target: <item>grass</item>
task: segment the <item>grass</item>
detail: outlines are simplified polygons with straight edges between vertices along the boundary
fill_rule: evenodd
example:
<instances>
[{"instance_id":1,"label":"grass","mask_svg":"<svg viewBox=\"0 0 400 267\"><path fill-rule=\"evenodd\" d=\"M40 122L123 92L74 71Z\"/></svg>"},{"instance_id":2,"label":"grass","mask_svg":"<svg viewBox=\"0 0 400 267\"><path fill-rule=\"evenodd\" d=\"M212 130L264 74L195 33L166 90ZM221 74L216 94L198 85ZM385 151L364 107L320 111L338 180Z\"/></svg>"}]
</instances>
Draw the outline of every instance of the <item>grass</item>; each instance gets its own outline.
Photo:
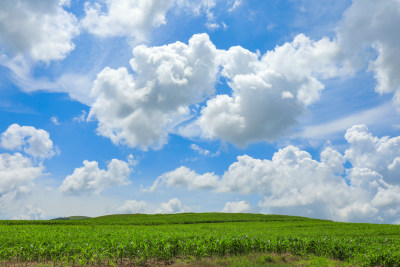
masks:
<instances>
[{"instance_id":1,"label":"grass","mask_svg":"<svg viewBox=\"0 0 400 267\"><path fill-rule=\"evenodd\" d=\"M400 225L386 225L343 223L299 217L278 215L209 213L185 213L173 215L113 215L82 219L38 221L0 221L0 265L14 262L25 263L42 263L76 265L143 265L167 263L206 266L282 266L289 264L310 266L375 265L400 266Z\"/></svg>"}]
</instances>

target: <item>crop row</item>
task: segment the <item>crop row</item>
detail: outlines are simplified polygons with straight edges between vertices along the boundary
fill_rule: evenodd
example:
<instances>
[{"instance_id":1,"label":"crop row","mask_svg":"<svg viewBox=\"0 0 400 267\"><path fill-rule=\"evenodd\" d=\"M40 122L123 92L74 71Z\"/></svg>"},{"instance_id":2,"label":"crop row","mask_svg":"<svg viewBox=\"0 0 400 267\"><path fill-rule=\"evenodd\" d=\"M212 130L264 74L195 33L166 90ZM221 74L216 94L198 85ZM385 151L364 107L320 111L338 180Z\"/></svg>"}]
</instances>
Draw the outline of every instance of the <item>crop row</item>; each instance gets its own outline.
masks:
<instances>
[{"instance_id":1,"label":"crop row","mask_svg":"<svg viewBox=\"0 0 400 267\"><path fill-rule=\"evenodd\" d=\"M284 253L289 252L296 255L306 255L310 254L338 259L350 262L354 262L364 265L396 265L400 264L399 240L382 237L372 238L359 237L355 238L343 237L339 238L333 237L296 237L240 236L202 233L198 234L157 234L144 233L129 237L119 239L114 236L104 236L99 239L70 238L66 236L56 239L44 239L36 241L2 242L0 246L0 260L5 261L19 261L23 262L34 261L42 262L49 261L62 263L66 262L83 265L92 264L100 264L108 261L111 265L126 260L140 264L152 259L164 261L174 259L178 257L194 257L198 258L218 256L243 254L253 252L269 252Z\"/></svg>"}]
</instances>

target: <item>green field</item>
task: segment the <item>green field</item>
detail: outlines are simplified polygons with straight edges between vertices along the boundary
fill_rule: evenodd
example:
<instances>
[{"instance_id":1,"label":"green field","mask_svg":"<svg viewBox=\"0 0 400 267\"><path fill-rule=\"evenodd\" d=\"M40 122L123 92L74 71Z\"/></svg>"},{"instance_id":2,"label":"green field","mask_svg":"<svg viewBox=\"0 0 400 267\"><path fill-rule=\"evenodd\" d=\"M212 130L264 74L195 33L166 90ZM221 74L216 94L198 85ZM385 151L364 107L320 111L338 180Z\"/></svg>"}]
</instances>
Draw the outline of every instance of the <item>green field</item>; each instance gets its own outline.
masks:
<instances>
[{"instance_id":1,"label":"green field","mask_svg":"<svg viewBox=\"0 0 400 267\"><path fill-rule=\"evenodd\" d=\"M326 258L338 260L345 265L380 265L395 266L400 264L400 225L390 225L339 223L330 221L278 215L208 213L188 213L172 215L115 215L76 220L18 221L0 221L0 264L19 264L37 262L53 265L94 265L99 264L120 265L135 264L139 265L188 261L228 256L233 257L258 253L268 253L272 255L297 255L303 257L321 256Z\"/></svg>"}]
</instances>

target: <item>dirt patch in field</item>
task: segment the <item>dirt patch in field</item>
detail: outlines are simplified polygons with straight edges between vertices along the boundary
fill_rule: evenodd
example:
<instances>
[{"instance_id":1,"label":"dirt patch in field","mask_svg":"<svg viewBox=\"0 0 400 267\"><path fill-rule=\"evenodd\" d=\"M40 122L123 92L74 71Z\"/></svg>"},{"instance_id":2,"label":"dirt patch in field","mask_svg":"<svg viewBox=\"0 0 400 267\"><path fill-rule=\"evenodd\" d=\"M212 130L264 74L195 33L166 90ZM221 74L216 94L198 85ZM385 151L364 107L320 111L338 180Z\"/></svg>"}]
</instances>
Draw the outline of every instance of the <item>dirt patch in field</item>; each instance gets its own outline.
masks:
<instances>
[{"instance_id":1,"label":"dirt patch in field","mask_svg":"<svg viewBox=\"0 0 400 267\"><path fill-rule=\"evenodd\" d=\"M173 260L165 261L156 260L156 259L146 261L145 263L136 263L129 259L125 259L110 263L106 260L99 263L90 263L86 265L76 264L64 262L62 263L49 261L43 262L22 262L18 261L10 262L0 262L0 266L14 267L25 266L30 267L65 266L116 266L114 267L137 266L149 267L158 266L185 267L226 267L230 266L245 267L270 266L353 266L340 261L329 259L323 257L307 256L302 257L289 254L290 253L280 254L251 253L253 254L220 257L206 258L199 260L192 258L178 258Z\"/></svg>"}]
</instances>

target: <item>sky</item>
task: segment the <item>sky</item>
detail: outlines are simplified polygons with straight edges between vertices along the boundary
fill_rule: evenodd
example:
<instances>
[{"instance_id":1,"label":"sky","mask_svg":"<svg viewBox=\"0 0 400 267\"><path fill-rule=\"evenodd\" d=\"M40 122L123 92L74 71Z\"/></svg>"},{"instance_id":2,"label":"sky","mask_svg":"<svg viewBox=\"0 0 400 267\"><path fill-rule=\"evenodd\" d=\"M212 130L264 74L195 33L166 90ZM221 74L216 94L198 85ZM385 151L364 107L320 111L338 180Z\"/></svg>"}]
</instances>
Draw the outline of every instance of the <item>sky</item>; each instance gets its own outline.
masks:
<instances>
[{"instance_id":1,"label":"sky","mask_svg":"<svg viewBox=\"0 0 400 267\"><path fill-rule=\"evenodd\" d=\"M239 212L294 215L348 222L400 223L400 34L400 0L225 0L2 0L0 4L0 219L43 219L77 215L96 216L121 213Z\"/></svg>"}]
</instances>

